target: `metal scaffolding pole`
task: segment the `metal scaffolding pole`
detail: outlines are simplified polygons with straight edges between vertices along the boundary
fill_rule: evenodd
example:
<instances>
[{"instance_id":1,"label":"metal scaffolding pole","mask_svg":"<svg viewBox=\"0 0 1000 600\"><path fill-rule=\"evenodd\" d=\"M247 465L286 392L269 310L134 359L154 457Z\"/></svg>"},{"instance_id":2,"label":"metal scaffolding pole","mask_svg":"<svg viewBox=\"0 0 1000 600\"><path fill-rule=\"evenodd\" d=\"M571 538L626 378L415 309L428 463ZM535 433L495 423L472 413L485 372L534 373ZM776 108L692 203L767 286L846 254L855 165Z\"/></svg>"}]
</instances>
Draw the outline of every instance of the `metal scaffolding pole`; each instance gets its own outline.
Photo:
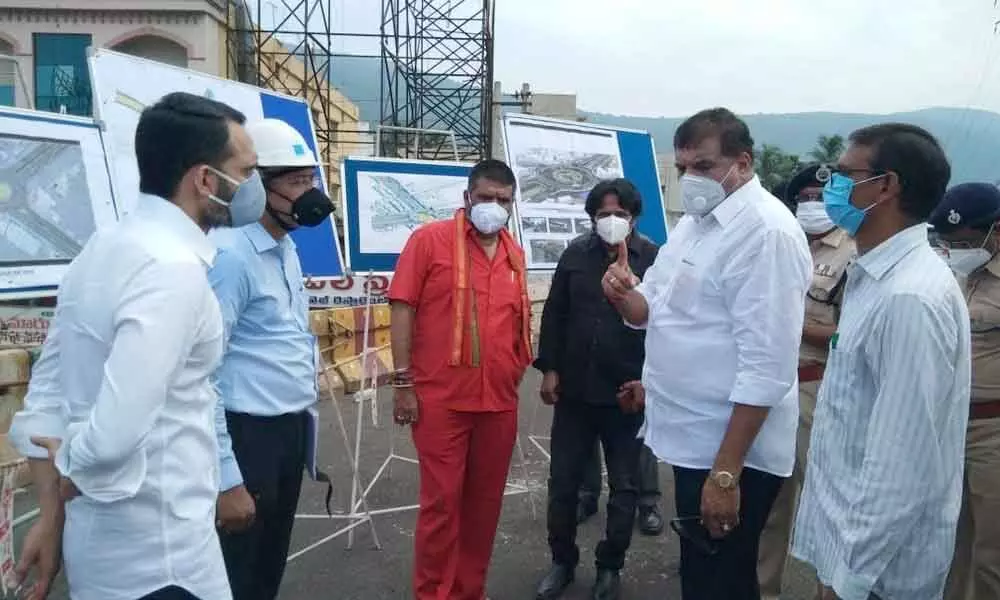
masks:
<instances>
[{"instance_id":1,"label":"metal scaffolding pole","mask_svg":"<svg viewBox=\"0 0 1000 600\"><path fill-rule=\"evenodd\" d=\"M382 81L381 90L381 124L396 132L390 136L383 130L378 155L432 159L452 159L451 141L447 136L422 134L420 147L416 147L412 134L405 130L441 130L454 132L460 159L475 160L489 156L492 133L491 119L493 64L493 0L383 0L381 34Z\"/></svg>"}]
</instances>

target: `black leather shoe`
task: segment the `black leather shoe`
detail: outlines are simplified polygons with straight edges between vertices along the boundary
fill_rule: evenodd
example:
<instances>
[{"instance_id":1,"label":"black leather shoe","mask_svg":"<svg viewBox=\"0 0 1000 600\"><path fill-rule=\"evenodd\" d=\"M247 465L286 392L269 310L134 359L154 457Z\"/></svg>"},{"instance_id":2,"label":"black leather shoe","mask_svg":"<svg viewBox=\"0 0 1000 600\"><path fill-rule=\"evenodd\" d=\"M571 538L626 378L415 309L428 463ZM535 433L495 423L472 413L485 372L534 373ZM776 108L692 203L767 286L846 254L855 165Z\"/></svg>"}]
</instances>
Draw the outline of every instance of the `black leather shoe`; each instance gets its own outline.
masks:
<instances>
[{"instance_id":1,"label":"black leather shoe","mask_svg":"<svg viewBox=\"0 0 1000 600\"><path fill-rule=\"evenodd\" d=\"M656 505L648 507L639 507L637 517L639 530L641 534L649 536L658 536L663 532L664 526L664 521L659 509Z\"/></svg>"},{"instance_id":2,"label":"black leather shoe","mask_svg":"<svg viewBox=\"0 0 1000 600\"><path fill-rule=\"evenodd\" d=\"M560 597L565 590L574 579L575 575L575 568L563 565L553 564L553 566L543 579L539 585L536 594L536 600L553 600Z\"/></svg>"},{"instance_id":3,"label":"black leather shoe","mask_svg":"<svg viewBox=\"0 0 1000 600\"><path fill-rule=\"evenodd\" d=\"M620 586L620 575L618 570L604 569L598 569L597 575L591 596L592 600L616 600L619 598Z\"/></svg>"},{"instance_id":4,"label":"black leather shoe","mask_svg":"<svg viewBox=\"0 0 1000 600\"><path fill-rule=\"evenodd\" d=\"M577 523L582 524L597 512L598 508L598 501L594 498L581 498L578 503L577 512Z\"/></svg>"}]
</instances>

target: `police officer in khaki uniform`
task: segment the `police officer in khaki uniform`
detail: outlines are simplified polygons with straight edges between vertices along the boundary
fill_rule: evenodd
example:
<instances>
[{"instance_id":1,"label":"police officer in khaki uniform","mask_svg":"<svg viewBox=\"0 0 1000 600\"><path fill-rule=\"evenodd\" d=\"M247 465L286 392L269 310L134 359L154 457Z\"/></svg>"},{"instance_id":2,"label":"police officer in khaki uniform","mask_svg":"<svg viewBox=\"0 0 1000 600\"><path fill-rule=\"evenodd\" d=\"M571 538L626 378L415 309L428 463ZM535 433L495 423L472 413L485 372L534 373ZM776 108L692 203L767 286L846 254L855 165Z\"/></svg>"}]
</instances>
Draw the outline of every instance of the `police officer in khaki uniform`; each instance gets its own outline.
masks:
<instances>
[{"instance_id":1,"label":"police officer in khaki uniform","mask_svg":"<svg viewBox=\"0 0 1000 600\"><path fill-rule=\"evenodd\" d=\"M799 366L800 418L797 439L797 459L793 474L784 484L761 536L758 569L762 598L769 600L779 598L798 497L804 481L804 472L817 394L827 358L827 347L836 329L847 266L857 253L852 239L832 223L826 213L822 198L822 188L831 173L828 166L813 164L803 169L792 178L785 190L785 203L796 212L798 221L809 238L814 267L813 281L807 297Z\"/></svg>"},{"instance_id":2,"label":"police officer in khaki uniform","mask_svg":"<svg viewBox=\"0 0 1000 600\"><path fill-rule=\"evenodd\" d=\"M968 183L951 188L929 220L941 245L942 252L965 291L971 320L972 344L972 377L970 417L967 433L964 489L954 557L945 596L946 600L1000 600L1000 254L1000 231L1000 191L994 185L983 183Z\"/></svg>"}]
</instances>

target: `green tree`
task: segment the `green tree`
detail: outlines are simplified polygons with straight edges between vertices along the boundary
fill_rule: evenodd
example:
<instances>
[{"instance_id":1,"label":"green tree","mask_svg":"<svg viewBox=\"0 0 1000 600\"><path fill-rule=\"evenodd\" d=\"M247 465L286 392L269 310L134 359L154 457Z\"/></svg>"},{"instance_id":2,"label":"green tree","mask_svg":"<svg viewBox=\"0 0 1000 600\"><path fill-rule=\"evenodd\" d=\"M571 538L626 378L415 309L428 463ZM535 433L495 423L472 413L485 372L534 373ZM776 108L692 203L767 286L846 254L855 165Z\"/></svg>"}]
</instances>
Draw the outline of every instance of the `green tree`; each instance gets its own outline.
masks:
<instances>
[{"instance_id":1,"label":"green tree","mask_svg":"<svg viewBox=\"0 0 1000 600\"><path fill-rule=\"evenodd\" d=\"M818 137L815 148L809 152L808 156L817 162L831 164L836 163L845 148L844 138L839 135L828 136L822 135Z\"/></svg>"},{"instance_id":2,"label":"green tree","mask_svg":"<svg viewBox=\"0 0 1000 600\"><path fill-rule=\"evenodd\" d=\"M763 187L768 190L776 190L786 181L791 178L799 168L799 156L783 152L779 146L765 144L757 150L756 171Z\"/></svg>"}]
</instances>

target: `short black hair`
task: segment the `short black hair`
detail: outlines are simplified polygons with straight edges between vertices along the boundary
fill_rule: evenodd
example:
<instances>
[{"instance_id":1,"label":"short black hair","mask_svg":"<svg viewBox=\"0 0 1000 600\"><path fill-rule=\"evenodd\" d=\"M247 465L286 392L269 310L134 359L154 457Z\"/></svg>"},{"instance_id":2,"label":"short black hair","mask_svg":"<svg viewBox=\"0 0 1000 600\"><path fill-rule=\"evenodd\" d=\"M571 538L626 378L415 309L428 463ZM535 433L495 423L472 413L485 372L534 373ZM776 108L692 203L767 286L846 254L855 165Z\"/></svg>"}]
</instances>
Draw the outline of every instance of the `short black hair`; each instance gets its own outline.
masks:
<instances>
[{"instance_id":1,"label":"short black hair","mask_svg":"<svg viewBox=\"0 0 1000 600\"><path fill-rule=\"evenodd\" d=\"M745 152L753 159L754 155L754 141L745 122L728 109L719 107L701 111L686 119L677 129L674 135L673 144L675 149L682 149L693 148L708 138L717 136L720 141L720 148L723 156L736 157Z\"/></svg>"},{"instance_id":2,"label":"short black hair","mask_svg":"<svg viewBox=\"0 0 1000 600\"><path fill-rule=\"evenodd\" d=\"M138 166L141 192L169 199L175 195L180 180L190 168L199 164L209 164L217 167L230 156L229 123L245 124L246 118L242 113L223 103L189 93L175 92L165 96L142 111L135 134L135 150Z\"/></svg>"},{"instance_id":3,"label":"short black hair","mask_svg":"<svg viewBox=\"0 0 1000 600\"><path fill-rule=\"evenodd\" d=\"M600 181L589 193L585 202L585 212L593 219L602 205L605 198L610 194L615 196L622 208L628 212L634 217L638 217L642 210L642 200L639 190L628 180L624 178Z\"/></svg>"},{"instance_id":4,"label":"short black hair","mask_svg":"<svg viewBox=\"0 0 1000 600\"><path fill-rule=\"evenodd\" d=\"M925 222L944 196L951 174L951 168L943 149L933 135L918 126L901 123L884 123L859 129L850 134L849 142L872 149L871 169L877 174L892 172L897 174L901 188L900 207L903 212L917 222Z\"/></svg>"},{"instance_id":5,"label":"short black hair","mask_svg":"<svg viewBox=\"0 0 1000 600\"><path fill-rule=\"evenodd\" d=\"M504 185L509 185L516 189L516 179L514 173L511 169L505 162L495 159L486 159L480 161L474 165L468 177L468 189L471 190L480 179L486 179Z\"/></svg>"}]
</instances>

